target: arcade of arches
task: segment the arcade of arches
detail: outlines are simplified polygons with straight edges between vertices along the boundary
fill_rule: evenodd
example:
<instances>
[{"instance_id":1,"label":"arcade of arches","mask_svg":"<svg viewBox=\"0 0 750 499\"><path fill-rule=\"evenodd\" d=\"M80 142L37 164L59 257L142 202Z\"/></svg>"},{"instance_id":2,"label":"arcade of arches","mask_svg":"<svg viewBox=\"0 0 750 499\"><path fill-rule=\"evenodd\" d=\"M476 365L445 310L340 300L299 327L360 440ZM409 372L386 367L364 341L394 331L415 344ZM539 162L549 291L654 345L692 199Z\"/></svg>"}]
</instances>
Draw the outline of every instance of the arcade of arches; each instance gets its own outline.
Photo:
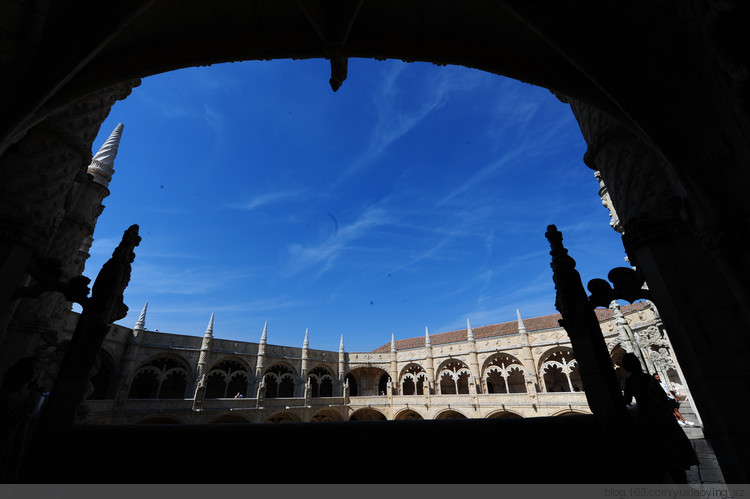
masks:
<instances>
[{"instance_id":1,"label":"arcade of arches","mask_svg":"<svg viewBox=\"0 0 750 499\"><path fill-rule=\"evenodd\" d=\"M119 386L120 391L96 389L86 402L91 410L88 421L101 424L142 423L170 417L179 423L279 423L345 421L492 418L521 418L590 413L573 350L565 330L558 325L559 315L528 318L503 323L394 341L371 352L324 351L311 349L267 344L267 325L259 343L232 342L233 355L227 356L229 341L213 339L213 320L202 338L161 333L145 329L146 308L134 329L114 326L99 355L105 360L94 378L99 386ZM625 379L619 364L624 352L637 350L649 372L658 372L685 398L689 392L655 308L649 301L621 307L613 301L609 309L597 310L602 333L620 383ZM205 371L205 389L201 389L200 373Z\"/></svg>"},{"instance_id":2,"label":"arcade of arches","mask_svg":"<svg viewBox=\"0 0 750 499\"><path fill-rule=\"evenodd\" d=\"M5 371L16 359L52 348L63 331L70 303L59 292L83 270L85 248L99 214L72 199L100 201L108 192L106 174L84 175L92 161L91 144L113 103L128 96L142 77L183 67L230 61L281 58L324 58L331 62L330 84L334 90L346 82L348 57L391 58L468 66L548 88L571 106L588 146L584 160L605 182L614 225L621 230L630 262L643 273L705 422L705 431L729 483L746 483L750 478L750 439L741 404L750 398L750 335L750 257L744 242L750 219L750 205L745 200L750 178L750 54L745 49L750 9L741 1L671 0L650 3L585 0L574 4L536 0L341 2L324 9L318 1L179 2L135 1L104 10L93 0L49 2L42 11L35 2L7 2L0 6L0 33L4 47L0 65L0 363ZM418 394L418 379L403 380L415 384L415 397L560 396L576 392L544 392L548 379L555 389L576 386L576 365L563 351L537 365L532 357L508 353L522 362L527 394L519 393L521 370L501 360L492 365L489 382L471 356L422 365L430 393ZM160 360L158 351L147 365L136 351L125 361L108 349L115 368L140 376L134 386L115 370L115 385L102 389L105 369L91 392L126 403L130 390L161 397L185 386L188 394L195 385L196 359L185 359L186 367ZM400 371L375 359L371 363L352 361L350 367L384 369L390 378L360 378L359 397L374 397L384 379L389 396L401 389ZM210 379L210 394L241 389L244 378L230 366L221 366ZM305 387L308 372L293 372L295 396L323 392L320 376ZM335 397L349 371L328 362ZM247 385L254 389L263 373L247 372ZM465 375L458 361L469 367L468 394L462 394ZM279 395L286 372L272 379ZM442 387L457 394L437 394Z\"/></svg>"}]
</instances>

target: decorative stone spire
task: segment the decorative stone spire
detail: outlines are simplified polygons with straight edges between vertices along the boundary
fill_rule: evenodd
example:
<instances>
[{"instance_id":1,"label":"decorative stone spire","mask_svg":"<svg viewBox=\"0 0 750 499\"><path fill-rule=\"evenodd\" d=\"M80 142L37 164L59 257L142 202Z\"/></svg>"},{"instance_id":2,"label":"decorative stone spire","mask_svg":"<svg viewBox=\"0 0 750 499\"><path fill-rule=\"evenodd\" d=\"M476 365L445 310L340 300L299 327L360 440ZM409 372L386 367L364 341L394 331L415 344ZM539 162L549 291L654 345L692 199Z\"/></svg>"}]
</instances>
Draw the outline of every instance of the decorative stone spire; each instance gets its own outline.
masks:
<instances>
[{"instance_id":1,"label":"decorative stone spire","mask_svg":"<svg viewBox=\"0 0 750 499\"><path fill-rule=\"evenodd\" d=\"M518 330L519 334L527 334L527 331L524 323L520 313L519 309L517 309L517 316Z\"/></svg>"},{"instance_id":2,"label":"decorative stone spire","mask_svg":"<svg viewBox=\"0 0 750 499\"><path fill-rule=\"evenodd\" d=\"M267 327L268 323L266 320L261 337L258 348L258 352L256 360L255 381L260 383L262 380L262 376L264 368L265 362L265 352L267 341Z\"/></svg>"},{"instance_id":3,"label":"decorative stone spire","mask_svg":"<svg viewBox=\"0 0 750 499\"><path fill-rule=\"evenodd\" d=\"M145 323L147 310L148 302L146 302L135 325L134 330L145 330Z\"/></svg>"},{"instance_id":4,"label":"decorative stone spire","mask_svg":"<svg viewBox=\"0 0 750 499\"><path fill-rule=\"evenodd\" d=\"M87 171L94 176L94 181L107 188L114 172L114 163L117 153L124 125L119 123L109 137L92 159L92 163L88 167Z\"/></svg>"},{"instance_id":5,"label":"decorative stone spire","mask_svg":"<svg viewBox=\"0 0 750 499\"><path fill-rule=\"evenodd\" d=\"M298 385L302 385L301 387L303 391L302 395L307 399L308 395L307 392L309 365L309 328L306 328L301 355L301 363L300 376L296 383ZM295 386L295 391L298 389Z\"/></svg>"},{"instance_id":6,"label":"decorative stone spire","mask_svg":"<svg viewBox=\"0 0 750 499\"><path fill-rule=\"evenodd\" d=\"M264 326L260 342L261 345L266 345L267 341L267 320L264 325Z\"/></svg>"},{"instance_id":7,"label":"decorative stone spire","mask_svg":"<svg viewBox=\"0 0 750 499\"><path fill-rule=\"evenodd\" d=\"M395 339L395 335L396 334L392 333L391 344L391 366L389 376L390 376L390 380L387 386L387 392L386 392L389 397L398 394L398 375L397 352Z\"/></svg>"},{"instance_id":8,"label":"decorative stone spire","mask_svg":"<svg viewBox=\"0 0 750 499\"><path fill-rule=\"evenodd\" d=\"M341 390L342 396L346 396L346 391L344 387L345 383L345 361L344 340L343 333L341 336L338 354L338 370L337 374L338 384Z\"/></svg>"},{"instance_id":9,"label":"decorative stone spire","mask_svg":"<svg viewBox=\"0 0 750 499\"><path fill-rule=\"evenodd\" d=\"M467 317L467 341L474 341L474 337L472 329L470 325L469 319Z\"/></svg>"},{"instance_id":10,"label":"decorative stone spire","mask_svg":"<svg viewBox=\"0 0 750 499\"><path fill-rule=\"evenodd\" d=\"M208 361L208 357L211 351L213 336L214 313L212 313L206 330L203 339L198 361L196 372L196 379L199 384L203 382L203 378Z\"/></svg>"},{"instance_id":11,"label":"decorative stone spire","mask_svg":"<svg viewBox=\"0 0 750 499\"><path fill-rule=\"evenodd\" d=\"M214 314L212 312L209 323L205 332L204 336L208 337L212 337L213 333L214 318Z\"/></svg>"},{"instance_id":12,"label":"decorative stone spire","mask_svg":"<svg viewBox=\"0 0 750 499\"><path fill-rule=\"evenodd\" d=\"M425 327L425 347L431 347L431 343L429 334L428 327Z\"/></svg>"}]
</instances>

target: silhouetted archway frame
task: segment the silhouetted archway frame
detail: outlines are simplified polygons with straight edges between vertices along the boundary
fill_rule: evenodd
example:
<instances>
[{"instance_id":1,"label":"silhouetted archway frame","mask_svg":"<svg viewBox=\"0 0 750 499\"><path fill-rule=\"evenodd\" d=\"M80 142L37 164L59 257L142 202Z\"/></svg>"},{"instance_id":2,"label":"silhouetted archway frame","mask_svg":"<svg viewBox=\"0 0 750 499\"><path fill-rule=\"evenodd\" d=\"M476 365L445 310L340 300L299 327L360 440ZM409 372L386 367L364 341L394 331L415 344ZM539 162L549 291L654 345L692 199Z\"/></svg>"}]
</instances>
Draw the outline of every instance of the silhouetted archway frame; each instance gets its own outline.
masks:
<instances>
[{"instance_id":1,"label":"silhouetted archway frame","mask_svg":"<svg viewBox=\"0 0 750 499\"><path fill-rule=\"evenodd\" d=\"M14 4L12 14L29 22L31 29L10 33L0 79L0 156L36 125L66 108L69 104L120 82L185 67L231 61L288 58L329 58L341 77L347 56L464 65L552 89L608 113L646 142L693 191L694 207L705 206L746 230L749 217L744 194L749 179L748 102L734 93L747 84L733 82L732 64L747 67L746 52L734 50L737 23L746 31L746 19L731 10L721 11L717 3L694 0L642 4L585 0L573 4L538 0L399 2L340 3L325 13L313 1L273 0L162 3L149 0L117 5L102 11L94 0L80 0L73 9L68 3L51 3L45 16L37 15L32 4ZM652 290L669 304L674 296L674 310L663 310L665 322L680 323L676 314L691 300L731 304L730 314L719 314L721 325L710 326L727 334L713 345L703 340L700 326L685 324L686 340L676 335L675 352L705 351L713 356L745 340L734 331L747 331L748 317L732 311L747 295L747 286L732 289L740 281L748 282L748 259L742 260L733 271L739 281L726 276L717 279L723 295L703 290L686 297L657 278L661 261L657 258L644 272ZM750 460L744 420L732 421L725 435L722 417L735 413L732 402L749 398L746 386L741 394L713 374L704 374L698 360L686 368L686 373L708 381L694 393L713 407L706 424L713 424L719 441L718 451L736 483L745 482ZM108 106L72 139L77 150L89 149L94 135L89 132L107 116ZM698 262L709 275L713 264L728 261L724 254ZM729 247L740 241L742 229L728 234ZM728 37L715 27L716 17L730 27ZM698 230L685 237L691 244L698 243ZM720 166L733 174L724 176L713 172ZM664 40L655 51L653 40ZM11 290L19 283L8 281Z\"/></svg>"}]
</instances>

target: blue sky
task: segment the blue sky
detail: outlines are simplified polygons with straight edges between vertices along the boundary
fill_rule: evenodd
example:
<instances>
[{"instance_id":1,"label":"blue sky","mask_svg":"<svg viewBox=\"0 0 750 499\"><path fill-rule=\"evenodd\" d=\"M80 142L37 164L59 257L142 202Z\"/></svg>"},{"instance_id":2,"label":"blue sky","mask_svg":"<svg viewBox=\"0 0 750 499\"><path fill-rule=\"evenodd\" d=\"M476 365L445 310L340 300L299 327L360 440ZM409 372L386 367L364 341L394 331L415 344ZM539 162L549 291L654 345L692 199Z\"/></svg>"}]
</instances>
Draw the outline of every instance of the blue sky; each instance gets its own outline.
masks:
<instances>
[{"instance_id":1,"label":"blue sky","mask_svg":"<svg viewBox=\"0 0 750 499\"><path fill-rule=\"evenodd\" d=\"M517 307L525 318L556 312L548 244L544 236L548 223L557 224L585 282L625 263L620 237L610 228L608 211L602 206L593 172L581 162L586 147L571 111L547 90L467 68L416 63L351 59L348 78L338 93L331 92L326 60L249 62L187 69L146 78L127 100L116 103L94 144L94 153L120 121L125 124L112 182L84 274L93 279L129 225L139 224L142 237L125 300L131 312L118 323L132 328L145 302L149 302L147 329L202 336L211 314L215 313L214 337L257 342L267 320L270 344L301 346L308 327L311 348L337 350L341 333L348 351L368 351L395 339L464 328L468 317L475 326L514 320Z\"/></svg>"}]
</instances>

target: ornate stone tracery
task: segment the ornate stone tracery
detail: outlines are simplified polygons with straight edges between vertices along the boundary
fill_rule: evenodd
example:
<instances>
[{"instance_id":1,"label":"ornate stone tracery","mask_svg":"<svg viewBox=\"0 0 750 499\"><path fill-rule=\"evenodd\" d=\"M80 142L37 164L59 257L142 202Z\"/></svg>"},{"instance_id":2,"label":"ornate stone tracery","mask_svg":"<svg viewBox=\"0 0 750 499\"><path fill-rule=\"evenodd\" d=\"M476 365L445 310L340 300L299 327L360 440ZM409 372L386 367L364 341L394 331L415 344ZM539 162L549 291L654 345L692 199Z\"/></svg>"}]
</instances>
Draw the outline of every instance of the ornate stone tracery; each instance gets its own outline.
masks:
<instances>
[{"instance_id":1,"label":"ornate stone tracery","mask_svg":"<svg viewBox=\"0 0 750 499\"><path fill-rule=\"evenodd\" d=\"M249 375L246 366L235 360L228 359L220 362L211 368L207 375L207 381L205 398L223 398L232 397L239 393L244 397L248 387Z\"/></svg>"},{"instance_id":2,"label":"ornate stone tracery","mask_svg":"<svg viewBox=\"0 0 750 499\"><path fill-rule=\"evenodd\" d=\"M311 397L333 397L333 385L334 380L333 373L323 366L316 366L308 375L308 381L311 387Z\"/></svg>"},{"instance_id":3,"label":"ornate stone tracery","mask_svg":"<svg viewBox=\"0 0 750 499\"><path fill-rule=\"evenodd\" d=\"M525 370L522 363L515 356L504 354L497 354L489 359L485 364L485 368L483 379L486 385L486 389L487 393L526 393Z\"/></svg>"},{"instance_id":4,"label":"ornate stone tracery","mask_svg":"<svg viewBox=\"0 0 750 499\"><path fill-rule=\"evenodd\" d=\"M296 378L291 368L284 364L278 363L269 367L265 373L263 379L265 386L265 398L275 398L279 397L284 398L293 397Z\"/></svg>"},{"instance_id":5,"label":"ornate stone tracery","mask_svg":"<svg viewBox=\"0 0 750 499\"><path fill-rule=\"evenodd\" d=\"M400 382L401 392L402 395L424 395L424 389L425 383L429 383L426 371L419 365L415 363L411 363L403 369Z\"/></svg>"},{"instance_id":6,"label":"ornate stone tracery","mask_svg":"<svg viewBox=\"0 0 750 499\"><path fill-rule=\"evenodd\" d=\"M548 355L541 365L540 370L543 374L543 380L545 391L561 392L566 391L572 392L581 390L581 382L580 375L577 368L577 362L571 349L560 349Z\"/></svg>"},{"instance_id":7,"label":"ornate stone tracery","mask_svg":"<svg viewBox=\"0 0 750 499\"><path fill-rule=\"evenodd\" d=\"M141 399L184 398L187 386L188 372L185 363L173 357L161 357L149 361L143 365L134 374L128 398Z\"/></svg>"},{"instance_id":8,"label":"ornate stone tracery","mask_svg":"<svg viewBox=\"0 0 750 499\"><path fill-rule=\"evenodd\" d=\"M468 366L463 362L457 359L450 359L444 362L438 370L438 381L440 389L440 394L469 394L469 384L471 377L471 372Z\"/></svg>"}]
</instances>

